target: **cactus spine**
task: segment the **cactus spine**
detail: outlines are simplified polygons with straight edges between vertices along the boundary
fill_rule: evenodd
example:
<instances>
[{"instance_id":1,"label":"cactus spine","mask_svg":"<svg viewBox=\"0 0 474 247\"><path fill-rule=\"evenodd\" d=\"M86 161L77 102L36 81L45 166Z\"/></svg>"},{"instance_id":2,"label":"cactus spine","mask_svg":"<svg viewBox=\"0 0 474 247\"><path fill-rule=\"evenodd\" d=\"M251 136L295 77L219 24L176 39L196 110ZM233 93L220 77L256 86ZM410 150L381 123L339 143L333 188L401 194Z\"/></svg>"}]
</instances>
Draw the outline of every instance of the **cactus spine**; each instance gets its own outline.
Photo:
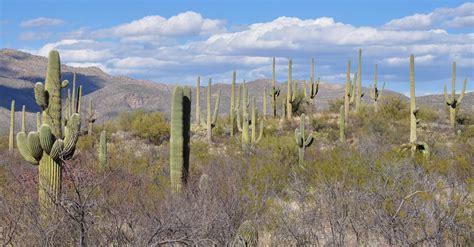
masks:
<instances>
[{"instance_id":1,"label":"cactus spine","mask_svg":"<svg viewBox=\"0 0 474 247\"><path fill-rule=\"evenodd\" d=\"M348 120L349 111L350 103L353 93L352 86L350 78L350 73L351 61L349 60L347 64L346 77L345 93L344 98L344 118L346 123Z\"/></svg>"},{"instance_id":2,"label":"cactus spine","mask_svg":"<svg viewBox=\"0 0 474 247\"><path fill-rule=\"evenodd\" d=\"M217 98L216 99L213 113L211 113L211 97L212 83L211 78L209 78L207 92L207 117L205 123L206 128L207 132L207 139L209 144L212 144L212 130L215 126L217 120L220 101L221 90L219 89Z\"/></svg>"},{"instance_id":3,"label":"cactus spine","mask_svg":"<svg viewBox=\"0 0 474 247\"><path fill-rule=\"evenodd\" d=\"M14 148L14 142L15 120L15 102L13 99L11 102L10 123L9 138L9 151L12 152Z\"/></svg>"},{"instance_id":4,"label":"cactus spine","mask_svg":"<svg viewBox=\"0 0 474 247\"><path fill-rule=\"evenodd\" d=\"M375 64L374 73L374 85L370 87L370 95L372 99L374 104L374 108L375 112L378 112L378 102L381 97L382 96L385 85L385 81L384 83L381 90L379 91L378 87L377 89L378 73L377 64Z\"/></svg>"},{"instance_id":5,"label":"cactus spine","mask_svg":"<svg viewBox=\"0 0 474 247\"><path fill-rule=\"evenodd\" d=\"M68 84L67 80L60 81L61 75L60 60L59 53L54 50L49 53L46 79L44 84L40 82L36 83L34 87L36 103L42 108L42 124L38 132L31 132L27 134L23 127L16 137L18 150L25 160L35 165L39 165L39 189L40 211L42 216L46 216L58 198L61 190L61 181L62 161L72 158L80 129L80 115L76 112L70 115L64 123L64 135L62 128L61 89L65 88ZM79 102L80 97L76 100Z\"/></svg>"},{"instance_id":6,"label":"cactus spine","mask_svg":"<svg viewBox=\"0 0 474 247\"><path fill-rule=\"evenodd\" d=\"M417 152L421 152L427 158L430 154L429 146L424 142L417 142L417 126L420 121L417 116L419 110L416 106L415 88L414 67L414 58L413 53L410 57L410 143L401 145L401 151L411 150L412 156Z\"/></svg>"},{"instance_id":7,"label":"cactus spine","mask_svg":"<svg viewBox=\"0 0 474 247\"><path fill-rule=\"evenodd\" d=\"M356 97L355 102L356 113L357 112L358 112L360 108L361 103L361 99L364 95L362 92L361 73L362 54L362 50L360 48L359 51L358 63L357 78L357 87L355 97Z\"/></svg>"},{"instance_id":8,"label":"cactus spine","mask_svg":"<svg viewBox=\"0 0 474 247\"><path fill-rule=\"evenodd\" d=\"M172 190L175 192L181 191L182 186L186 184L189 170L189 159L190 151L189 142L190 138L191 110L191 88L176 86L173 93L171 115L170 148L170 177Z\"/></svg>"},{"instance_id":9,"label":"cactus spine","mask_svg":"<svg viewBox=\"0 0 474 247\"><path fill-rule=\"evenodd\" d=\"M314 81L314 57L311 61L311 68L310 83L309 87L310 85L309 97L311 100L315 98L318 93L320 81L320 80L319 76L316 84ZM304 90L306 95L306 86L305 86ZM306 85L306 83L304 84Z\"/></svg>"},{"instance_id":10,"label":"cactus spine","mask_svg":"<svg viewBox=\"0 0 474 247\"><path fill-rule=\"evenodd\" d=\"M345 130L345 117L344 106L342 106L340 107L339 122L340 140L341 143L345 143L346 139Z\"/></svg>"},{"instance_id":11,"label":"cactus spine","mask_svg":"<svg viewBox=\"0 0 474 247\"><path fill-rule=\"evenodd\" d=\"M272 103L273 117L276 117L277 115L277 98L280 94L280 90L276 88L276 81L275 62L275 57L273 57L272 70L272 93L271 91Z\"/></svg>"},{"instance_id":12,"label":"cactus spine","mask_svg":"<svg viewBox=\"0 0 474 247\"><path fill-rule=\"evenodd\" d=\"M453 62L452 69L452 83L451 94L451 98L449 98L446 85L444 87L444 95L446 104L449 106L450 114L450 123L453 128L455 127L456 121L456 115L458 108L460 105L464 97L467 82L467 78L464 79L464 81L461 93L458 99L456 99L455 85L456 83L456 62Z\"/></svg>"},{"instance_id":13,"label":"cactus spine","mask_svg":"<svg viewBox=\"0 0 474 247\"><path fill-rule=\"evenodd\" d=\"M100 135L99 145L98 150L98 158L100 167L104 168L105 167L107 166L107 159L108 161L107 154L107 139L106 132L107 131L103 130Z\"/></svg>"},{"instance_id":14,"label":"cactus spine","mask_svg":"<svg viewBox=\"0 0 474 247\"><path fill-rule=\"evenodd\" d=\"M196 124L197 126L201 125L201 121L200 117L201 113L200 108L200 77L197 78L196 95L196 107L195 114L196 120L195 118Z\"/></svg>"},{"instance_id":15,"label":"cactus spine","mask_svg":"<svg viewBox=\"0 0 474 247\"><path fill-rule=\"evenodd\" d=\"M298 146L299 152L299 165L303 167L304 162L304 158L305 148L310 146L313 141L313 137L311 132L306 138L305 127L305 114L301 114L300 125L300 129L296 128L295 131L295 139Z\"/></svg>"},{"instance_id":16,"label":"cactus spine","mask_svg":"<svg viewBox=\"0 0 474 247\"><path fill-rule=\"evenodd\" d=\"M229 115L230 113L230 136L232 137L234 136L235 126L235 93L236 75L236 71L233 71L232 81L231 88L231 95L230 110Z\"/></svg>"}]
</instances>

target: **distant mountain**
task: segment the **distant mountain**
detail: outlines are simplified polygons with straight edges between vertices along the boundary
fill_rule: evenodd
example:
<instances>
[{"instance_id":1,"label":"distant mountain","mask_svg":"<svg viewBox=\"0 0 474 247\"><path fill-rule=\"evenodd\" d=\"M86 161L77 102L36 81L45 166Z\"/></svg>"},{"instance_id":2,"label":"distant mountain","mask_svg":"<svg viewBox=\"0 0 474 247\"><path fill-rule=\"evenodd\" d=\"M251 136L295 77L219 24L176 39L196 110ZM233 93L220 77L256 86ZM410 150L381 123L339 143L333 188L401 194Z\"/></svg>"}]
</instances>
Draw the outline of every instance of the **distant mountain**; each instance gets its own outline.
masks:
<instances>
[{"instance_id":1,"label":"distant mountain","mask_svg":"<svg viewBox=\"0 0 474 247\"><path fill-rule=\"evenodd\" d=\"M99 124L118 115L119 113L138 109L142 109L146 111L159 111L169 115L171 94L174 86L145 80L136 80L122 76L112 76L95 67L78 68L62 65L62 79L66 79L72 82L73 73L76 72L78 85L82 85L84 94L82 108L85 112L90 99L92 100ZM9 111L11 99L15 99L17 111L21 110L21 106L25 105L27 109L30 127L34 126L33 113L39 110L34 99L33 85L38 81L43 82L45 77L47 66L47 58L11 49L1 49L0 54L0 128L0 132L5 132L9 122ZM319 93L315 100L317 109L326 109L329 101L343 96L344 86L340 84L321 82ZM248 83L250 97L257 96L257 103L261 108L263 91L265 87L269 93L271 86L271 80L259 79ZM214 83L212 90L215 96L218 91L218 87L222 89L220 113L224 114L228 113L230 106L230 84ZM425 96L420 98L420 103L425 103L430 106L442 108L443 102L438 96ZM201 85L201 110L205 115L206 80L202 80ZM470 97L466 94L465 105L473 104L472 92ZM364 88L365 95L364 100L370 100L368 89ZM277 86L285 93L286 83L282 83ZM267 104L270 112L270 97L267 97ZM387 94L399 94L394 92L387 91ZM68 87L73 87L71 82Z\"/></svg>"}]
</instances>

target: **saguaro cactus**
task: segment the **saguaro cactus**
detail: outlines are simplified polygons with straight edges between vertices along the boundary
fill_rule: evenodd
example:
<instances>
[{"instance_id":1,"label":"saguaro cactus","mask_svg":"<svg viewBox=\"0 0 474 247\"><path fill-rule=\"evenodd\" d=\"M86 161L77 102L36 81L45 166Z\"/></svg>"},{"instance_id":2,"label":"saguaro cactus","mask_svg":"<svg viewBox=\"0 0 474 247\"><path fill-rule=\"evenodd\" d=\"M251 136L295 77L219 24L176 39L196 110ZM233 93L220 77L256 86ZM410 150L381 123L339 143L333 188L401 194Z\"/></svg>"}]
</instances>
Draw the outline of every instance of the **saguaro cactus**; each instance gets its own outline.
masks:
<instances>
[{"instance_id":1,"label":"saguaro cactus","mask_svg":"<svg viewBox=\"0 0 474 247\"><path fill-rule=\"evenodd\" d=\"M243 150L247 150L251 149L257 145L260 141L263 135L263 131L264 127L263 119L261 119L259 124L260 128L259 132L257 137L257 124L258 118L257 113L256 100L254 96L251 107L251 116L249 116L247 109L249 106L248 91L244 83L243 88L243 95L242 118L239 113L237 116L237 126L242 135L241 137L242 147Z\"/></svg>"},{"instance_id":2,"label":"saguaro cactus","mask_svg":"<svg viewBox=\"0 0 474 247\"><path fill-rule=\"evenodd\" d=\"M401 145L401 151L411 150L413 156L417 152L421 152L425 156L429 156L430 153L428 144L424 142L417 142L417 125L419 124L420 120L417 119L417 114L419 110L416 106L415 88L414 69L414 57L412 54L410 57L410 143L405 144Z\"/></svg>"},{"instance_id":3,"label":"saguaro cactus","mask_svg":"<svg viewBox=\"0 0 474 247\"><path fill-rule=\"evenodd\" d=\"M201 121L200 114L201 116L200 105L200 77L197 78L196 95L196 107L195 114L196 120L195 118L196 124L197 126L201 125Z\"/></svg>"},{"instance_id":4,"label":"saguaro cactus","mask_svg":"<svg viewBox=\"0 0 474 247\"><path fill-rule=\"evenodd\" d=\"M174 192L179 192L184 184L186 184L189 170L189 162L190 148L189 148L191 116L191 88L176 86L174 90L172 99L171 120L170 143L170 169L171 187Z\"/></svg>"},{"instance_id":5,"label":"saguaro cactus","mask_svg":"<svg viewBox=\"0 0 474 247\"><path fill-rule=\"evenodd\" d=\"M258 245L258 232L255 226L251 221L247 220L240 225L240 226L237 231L237 234L233 242L232 246L235 247L257 247Z\"/></svg>"},{"instance_id":6,"label":"saguaro cactus","mask_svg":"<svg viewBox=\"0 0 474 247\"><path fill-rule=\"evenodd\" d=\"M40 82L36 83L34 89L36 102L42 109L42 116L43 120L39 132L31 132L27 134L24 129L16 135L18 150L25 160L35 165L39 165L39 190L40 210L43 216L47 214L49 209L53 207L61 191L61 185L62 161L72 158L80 129L80 116L77 111L79 107L76 108L76 112L70 115L64 123L64 135L62 127L61 90L69 85L67 80L60 82L61 74L59 53L54 50L49 53L46 79L44 84ZM80 96L77 100L79 103Z\"/></svg>"},{"instance_id":7,"label":"saguaro cactus","mask_svg":"<svg viewBox=\"0 0 474 247\"><path fill-rule=\"evenodd\" d=\"M232 82L231 87L231 91L230 110L229 114L230 116L230 136L232 137L234 136L235 126L235 93L236 75L236 71L233 71Z\"/></svg>"},{"instance_id":8,"label":"saguaro cactus","mask_svg":"<svg viewBox=\"0 0 474 247\"><path fill-rule=\"evenodd\" d=\"M15 122L15 102L13 99L11 102L10 122L9 137L9 150L10 152L13 151L14 147L14 140Z\"/></svg>"},{"instance_id":9,"label":"saguaro cactus","mask_svg":"<svg viewBox=\"0 0 474 247\"><path fill-rule=\"evenodd\" d=\"M299 152L299 165L303 167L304 162L304 158L305 148L310 146L313 142L313 138L312 133L309 133L307 137L306 138L305 127L305 114L301 114L300 124L300 128L295 129L295 139L298 146Z\"/></svg>"},{"instance_id":10,"label":"saguaro cactus","mask_svg":"<svg viewBox=\"0 0 474 247\"><path fill-rule=\"evenodd\" d=\"M277 98L280 94L280 90L276 88L276 82L275 63L275 57L273 57L272 70L272 92L271 90L272 103L273 117L276 117L277 115Z\"/></svg>"},{"instance_id":11,"label":"saguaro cactus","mask_svg":"<svg viewBox=\"0 0 474 247\"><path fill-rule=\"evenodd\" d=\"M361 103L361 99L364 95L362 92L361 73L362 54L362 50L360 48L359 50L358 66L357 75L357 88L355 98L356 96L355 102L356 112L358 112L360 108Z\"/></svg>"},{"instance_id":12,"label":"saguaro cactus","mask_svg":"<svg viewBox=\"0 0 474 247\"><path fill-rule=\"evenodd\" d=\"M98 150L98 158L100 167L104 168L105 167L107 166L107 159L108 161L107 152L107 139L106 132L107 131L103 130L100 135L99 145Z\"/></svg>"},{"instance_id":13,"label":"saguaro cactus","mask_svg":"<svg viewBox=\"0 0 474 247\"><path fill-rule=\"evenodd\" d=\"M351 61L349 60L347 64L346 77L345 93L344 98L344 116L346 123L348 120L350 103L353 93L353 87L351 83L350 77L350 73Z\"/></svg>"},{"instance_id":14,"label":"saguaro cactus","mask_svg":"<svg viewBox=\"0 0 474 247\"><path fill-rule=\"evenodd\" d=\"M339 119L339 123L340 141L341 143L345 143L346 138L345 131L345 121L344 106L341 106L340 109Z\"/></svg>"},{"instance_id":15,"label":"saguaro cactus","mask_svg":"<svg viewBox=\"0 0 474 247\"><path fill-rule=\"evenodd\" d=\"M92 100L89 100L88 113L87 117L88 127L88 135L91 136L93 132L93 125L96 120L95 115L93 109Z\"/></svg>"},{"instance_id":16,"label":"saguaro cactus","mask_svg":"<svg viewBox=\"0 0 474 247\"><path fill-rule=\"evenodd\" d=\"M205 121L204 122L204 126L206 127L207 133L207 139L209 144L213 143L212 142L212 130L215 126L217 120L220 101L221 90L219 89L217 98L216 99L213 114L211 111L211 97L212 83L211 78L209 78L207 92L207 117Z\"/></svg>"},{"instance_id":17,"label":"saguaro cactus","mask_svg":"<svg viewBox=\"0 0 474 247\"><path fill-rule=\"evenodd\" d=\"M320 80L319 76L316 84L314 81L314 59L312 59L311 64L310 85L309 83L309 87L310 87L309 93L309 97L312 101L315 98L318 93L320 81ZM304 88L305 92L306 92L306 87L305 90Z\"/></svg>"},{"instance_id":18,"label":"saguaro cactus","mask_svg":"<svg viewBox=\"0 0 474 247\"><path fill-rule=\"evenodd\" d=\"M378 87L377 89L378 73L377 64L375 64L374 73L374 85L370 87L370 95L372 99L374 104L374 108L375 112L378 112L378 102L381 97L382 96L385 85L385 81L384 83L381 90L379 91Z\"/></svg>"},{"instance_id":19,"label":"saguaro cactus","mask_svg":"<svg viewBox=\"0 0 474 247\"><path fill-rule=\"evenodd\" d=\"M292 78L292 61L293 60L289 59L288 68L288 74L287 91L286 110L287 121L292 119L292 103L294 102L296 95L296 90L295 90L292 88L297 86L295 85L293 85Z\"/></svg>"},{"instance_id":20,"label":"saguaro cactus","mask_svg":"<svg viewBox=\"0 0 474 247\"><path fill-rule=\"evenodd\" d=\"M444 87L444 91L445 101L448 106L449 106L450 112L450 123L452 127L455 127L456 121L456 114L459 107L464 97L467 82L467 78L464 79L464 81L461 93L458 99L456 99L455 85L456 83L456 62L453 62L452 69L452 83L451 94L451 98L449 98L446 85Z\"/></svg>"},{"instance_id":21,"label":"saguaro cactus","mask_svg":"<svg viewBox=\"0 0 474 247\"><path fill-rule=\"evenodd\" d=\"M265 86L263 93L263 106L262 110L263 114L262 114L264 119L266 120L267 114L267 101L266 97L267 97L266 91L266 87Z\"/></svg>"}]
</instances>

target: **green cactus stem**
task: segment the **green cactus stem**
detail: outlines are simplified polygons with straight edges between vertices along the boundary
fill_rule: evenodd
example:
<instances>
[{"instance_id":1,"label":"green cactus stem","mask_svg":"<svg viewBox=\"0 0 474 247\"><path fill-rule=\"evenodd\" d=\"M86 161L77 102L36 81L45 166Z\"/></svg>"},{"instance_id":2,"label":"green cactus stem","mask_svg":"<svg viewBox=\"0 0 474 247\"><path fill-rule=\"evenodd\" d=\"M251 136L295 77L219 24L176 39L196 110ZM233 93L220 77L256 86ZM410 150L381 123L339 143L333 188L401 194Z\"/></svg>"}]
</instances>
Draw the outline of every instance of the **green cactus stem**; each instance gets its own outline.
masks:
<instances>
[{"instance_id":1,"label":"green cactus stem","mask_svg":"<svg viewBox=\"0 0 474 247\"><path fill-rule=\"evenodd\" d=\"M212 144L212 130L215 126L217 121L218 114L220 101L221 91L221 89L219 89L217 97L215 101L214 110L215 111L211 112L211 100L212 82L211 78L209 78L207 92L207 116L206 120L203 120L203 125L205 126L207 135L207 139L209 144Z\"/></svg>"},{"instance_id":2,"label":"green cactus stem","mask_svg":"<svg viewBox=\"0 0 474 247\"><path fill-rule=\"evenodd\" d=\"M277 117L277 98L280 94L280 90L276 88L276 81L275 62L275 57L273 57L272 70L272 89L271 94L272 100L271 104L272 104L273 117Z\"/></svg>"},{"instance_id":3,"label":"green cactus stem","mask_svg":"<svg viewBox=\"0 0 474 247\"><path fill-rule=\"evenodd\" d=\"M308 147L312 145L313 139L312 133L309 133L307 137L305 131L305 130L305 114L301 114L300 125L300 129L296 128L295 131L295 136L296 144L298 145L299 155L299 165L303 167L304 163L304 155L306 147Z\"/></svg>"},{"instance_id":4,"label":"green cactus stem","mask_svg":"<svg viewBox=\"0 0 474 247\"><path fill-rule=\"evenodd\" d=\"M196 117L195 122L197 126L201 125L201 121L200 100L200 77L197 78L196 95L196 102L195 119Z\"/></svg>"},{"instance_id":5,"label":"green cactus stem","mask_svg":"<svg viewBox=\"0 0 474 247\"><path fill-rule=\"evenodd\" d=\"M15 123L15 102L13 99L11 102L10 123L9 138L9 151L12 152L14 148L14 141Z\"/></svg>"},{"instance_id":6,"label":"green cactus stem","mask_svg":"<svg viewBox=\"0 0 474 247\"><path fill-rule=\"evenodd\" d=\"M107 131L103 130L100 135L99 145L98 150L98 158L100 167L104 168L105 167L107 166L108 157L107 150L107 139L106 132Z\"/></svg>"},{"instance_id":7,"label":"green cactus stem","mask_svg":"<svg viewBox=\"0 0 474 247\"><path fill-rule=\"evenodd\" d=\"M345 121L344 106L342 106L340 107L339 122L339 126L340 138L339 138L341 143L345 143L346 139L345 130Z\"/></svg>"},{"instance_id":8,"label":"green cactus stem","mask_svg":"<svg viewBox=\"0 0 474 247\"><path fill-rule=\"evenodd\" d=\"M87 117L88 127L88 135L91 136L93 132L93 127L94 123L96 120L95 115L93 109L92 100L89 100L88 113Z\"/></svg>"},{"instance_id":9,"label":"green cactus stem","mask_svg":"<svg viewBox=\"0 0 474 247\"><path fill-rule=\"evenodd\" d=\"M400 147L400 151L404 152L410 150L413 157L417 151L418 152L422 153L425 157L429 157L430 153L429 146L424 142L418 142L417 137L417 126L420 121L417 117L419 110L416 106L415 87L414 63L414 57L412 54L410 57L410 142L406 144L402 144Z\"/></svg>"},{"instance_id":10,"label":"green cactus stem","mask_svg":"<svg viewBox=\"0 0 474 247\"><path fill-rule=\"evenodd\" d=\"M235 128L235 93L236 75L236 71L233 71L231 89L230 113L229 111L230 118L230 136L232 137L234 136Z\"/></svg>"},{"instance_id":11,"label":"green cactus stem","mask_svg":"<svg viewBox=\"0 0 474 247\"><path fill-rule=\"evenodd\" d=\"M267 102L266 95L267 97L266 88L265 86L263 93L263 109L262 107L263 114L263 118L266 119L267 115Z\"/></svg>"},{"instance_id":12,"label":"green cactus stem","mask_svg":"<svg viewBox=\"0 0 474 247\"><path fill-rule=\"evenodd\" d=\"M349 60L347 64L346 77L345 93L344 98L344 118L346 123L348 121L349 113L349 109L351 101L351 98L353 94L353 87L351 83L350 74L351 61Z\"/></svg>"},{"instance_id":13,"label":"green cactus stem","mask_svg":"<svg viewBox=\"0 0 474 247\"><path fill-rule=\"evenodd\" d=\"M36 121L37 131L39 131L41 127L42 123L41 122L41 113L39 112L37 112L36 117Z\"/></svg>"},{"instance_id":14,"label":"green cactus stem","mask_svg":"<svg viewBox=\"0 0 474 247\"><path fill-rule=\"evenodd\" d=\"M187 182L189 167L189 160L190 150L189 143L190 139L191 109L191 88L176 86L173 93L171 116L170 147L170 175L171 185L173 192L180 192L183 186Z\"/></svg>"},{"instance_id":15,"label":"green cactus stem","mask_svg":"<svg viewBox=\"0 0 474 247\"><path fill-rule=\"evenodd\" d=\"M292 104L295 99L294 93L292 93L293 84L292 83L292 61L293 60L289 59L288 66L288 72L287 91L286 110L286 111L287 120L292 120Z\"/></svg>"},{"instance_id":16,"label":"green cactus stem","mask_svg":"<svg viewBox=\"0 0 474 247\"><path fill-rule=\"evenodd\" d=\"M464 97L466 88L467 80L467 78L464 79L464 81L461 93L459 97L460 98L456 98L456 88L455 90L456 82L456 62L453 62L452 69L452 83L451 94L451 98L448 96L446 84L444 87L444 91L445 103L449 106L450 116L450 124L454 129L456 122L456 114Z\"/></svg>"},{"instance_id":17,"label":"green cactus stem","mask_svg":"<svg viewBox=\"0 0 474 247\"><path fill-rule=\"evenodd\" d=\"M314 78L314 57L311 61L311 67L310 82L309 86L310 88L309 93L309 97L312 101L315 98L318 93L320 82L320 78L318 77L317 83L315 83ZM306 87L305 90L305 95L306 93Z\"/></svg>"},{"instance_id":18,"label":"green cactus stem","mask_svg":"<svg viewBox=\"0 0 474 247\"><path fill-rule=\"evenodd\" d=\"M378 102L382 96L385 85L385 81L384 83L381 90L379 91L378 87L377 89L378 73L377 64L375 64L374 73L374 85L370 87L370 95L373 101L374 107L375 112L378 112Z\"/></svg>"},{"instance_id":19,"label":"green cactus stem","mask_svg":"<svg viewBox=\"0 0 474 247\"><path fill-rule=\"evenodd\" d=\"M249 106L248 98L249 98L248 94L248 90L244 83L243 88L243 96L242 117L238 113L237 118L237 125L239 130L242 134L241 138L242 150L252 150L260 141L263 135L264 124L263 119L260 119L259 124L260 129L257 136L257 124L258 118L257 113L256 100L254 96L253 98L251 108L251 116L249 116L247 109Z\"/></svg>"},{"instance_id":20,"label":"green cactus stem","mask_svg":"<svg viewBox=\"0 0 474 247\"><path fill-rule=\"evenodd\" d=\"M257 247L258 245L258 232L255 226L251 221L247 220L246 219L239 227L235 238L232 244L233 247Z\"/></svg>"},{"instance_id":21,"label":"green cactus stem","mask_svg":"<svg viewBox=\"0 0 474 247\"><path fill-rule=\"evenodd\" d=\"M16 137L18 150L25 160L34 165L39 165L39 190L40 212L43 217L49 215L59 196L61 190L62 172L63 160L67 160L72 158L74 152L80 129L80 115L76 113L69 115L67 121L63 122L61 104L61 89L66 88L68 84L67 80L60 82L61 74L61 69L59 53L54 50L49 53L46 79L44 84L40 82L36 83L34 89L36 102L42 109L42 123L38 132L31 132L27 134L23 124L22 131L18 132ZM80 97L78 97L76 105L79 110L79 105ZM64 131L62 127L64 124Z\"/></svg>"},{"instance_id":22,"label":"green cactus stem","mask_svg":"<svg viewBox=\"0 0 474 247\"><path fill-rule=\"evenodd\" d=\"M362 92L361 74L362 60L362 49L359 49L358 65L357 76L357 87L355 96L356 98L355 105L356 111L357 113L360 109L361 103L361 99L364 95Z\"/></svg>"}]
</instances>

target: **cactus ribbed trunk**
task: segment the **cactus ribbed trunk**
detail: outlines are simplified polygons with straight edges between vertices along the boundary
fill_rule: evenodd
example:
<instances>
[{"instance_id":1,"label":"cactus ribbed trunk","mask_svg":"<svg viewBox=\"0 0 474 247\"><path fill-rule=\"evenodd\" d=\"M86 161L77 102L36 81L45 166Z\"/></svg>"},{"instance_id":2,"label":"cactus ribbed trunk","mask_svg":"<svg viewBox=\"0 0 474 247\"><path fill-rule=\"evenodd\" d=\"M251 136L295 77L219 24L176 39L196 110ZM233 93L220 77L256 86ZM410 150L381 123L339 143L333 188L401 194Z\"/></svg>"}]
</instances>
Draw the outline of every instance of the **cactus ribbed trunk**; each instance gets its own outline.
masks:
<instances>
[{"instance_id":1,"label":"cactus ribbed trunk","mask_svg":"<svg viewBox=\"0 0 474 247\"><path fill-rule=\"evenodd\" d=\"M340 142L345 143L346 138L345 133L345 117L344 110L345 112L344 106L342 106L340 107L339 122L340 140Z\"/></svg>"},{"instance_id":2,"label":"cactus ribbed trunk","mask_svg":"<svg viewBox=\"0 0 474 247\"><path fill-rule=\"evenodd\" d=\"M234 71L233 74L231 88L231 92L230 111L230 136L232 137L234 136L235 128L235 93L236 75L236 71Z\"/></svg>"},{"instance_id":3,"label":"cactus ribbed trunk","mask_svg":"<svg viewBox=\"0 0 474 247\"><path fill-rule=\"evenodd\" d=\"M271 91L272 99L272 111L273 117L276 117L277 115L277 101L276 99L278 95L277 93L276 84L276 80L275 63L275 57L273 58L272 69L272 93Z\"/></svg>"},{"instance_id":4,"label":"cactus ribbed trunk","mask_svg":"<svg viewBox=\"0 0 474 247\"><path fill-rule=\"evenodd\" d=\"M348 61L346 73L346 83L344 101L344 118L346 123L348 120L349 115L350 99L352 93L351 86L350 71L351 61Z\"/></svg>"},{"instance_id":5,"label":"cactus ribbed trunk","mask_svg":"<svg viewBox=\"0 0 474 247\"><path fill-rule=\"evenodd\" d=\"M54 208L57 201L59 197L61 191L62 171L62 165L60 161L53 159L45 152L43 152L43 155L39 163L39 192L40 212L43 217L51 216L51 212Z\"/></svg>"},{"instance_id":6,"label":"cactus ribbed trunk","mask_svg":"<svg viewBox=\"0 0 474 247\"><path fill-rule=\"evenodd\" d=\"M266 88L264 88L263 97L263 107L262 112L263 110L263 114L262 114L264 119L266 119L267 115L267 101L266 96L267 96L266 92Z\"/></svg>"},{"instance_id":7,"label":"cactus ribbed trunk","mask_svg":"<svg viewBox=\"0 0 474 247\"><path fill-rule=\"evenodd\" d=\"M14 128L15 122L15 102L16 101L12 100L11 105L10 126L9 135L9 150L10 152L13 151L14 147L14 138L15 126Z\"/></svg>"},{"instance_id":8,"label":"cactus ribbed trunk","mask_svg":"<svg viewBox=\"0 0 474 247\"><path fill-rule=\"evenodd\" d=\"M213 143L212 142L212 122L211 103L211 80L210 78L208 82L207 93L207 117L206 121L207 139L209 144Z\"/></svg>"},{"instance_id":9,"label":"cactus ribbed trunk","mask_svg":"<svg viewBox=\"0 0 474 247\"><path fill-rule=\"evenodd\" d=\"M190 150L189 146L190 134L191 98L191 91L188 87L183 88L178 85L174 90L173 94L171 114L170 147L170 177L172 190L175 192L181 192L182 186L186 184L189 170L189 158Z\"/></svg>"},{"instance_id":10,"label":"cactus ribbed trunk","mask_svg":"<svg viewBox=\"0 0 474 247\"><path fill-rule=\"evenodd\" d=\"M355 97L356 97L355 101L356 99L355 105L356 103L356 112L358 112L360 108L362 95L362 91L361 74L362 51L360 48L359 50L358 64L357 77L357 87Z\"/></svg>"},{"instance_id":11,"label":"cactus ribbed trunk","mask_svg":"<svg viewBox=\"0 0 474 247\"><path fill-rule=\"evenodd\" d=\"M106 167L107 163L107 158L108 160L107 153L107 139L106 132L107 131L103 130L100 135L99 147L98 154L99 164L102 168Z\"/></svg>"},{"instance_id":12,"label":"cactus ribbed trunk","mask_svg":"<svg viewBox=\"0 0 474 247\"><path fill-rule=\"evenodd\" d=\"M288 72L287 91L286 110L287 121L292 119L292 61L290 58L288 65Z\"/></svg>"},{"instance_id":13,"label":"cactus ribbed trunk","mask_svg":"<svg viewBox=\"0 0 474 247\"><path fill-rule=\"evenodd\" d=\"M416 111L416 104L415 91L414 70L414 57L412 54L410 57L410 78L409 76L410 82L410 143L416 143L417 139L416 126L417 128Z\"/></svg>"}]
</instances>

